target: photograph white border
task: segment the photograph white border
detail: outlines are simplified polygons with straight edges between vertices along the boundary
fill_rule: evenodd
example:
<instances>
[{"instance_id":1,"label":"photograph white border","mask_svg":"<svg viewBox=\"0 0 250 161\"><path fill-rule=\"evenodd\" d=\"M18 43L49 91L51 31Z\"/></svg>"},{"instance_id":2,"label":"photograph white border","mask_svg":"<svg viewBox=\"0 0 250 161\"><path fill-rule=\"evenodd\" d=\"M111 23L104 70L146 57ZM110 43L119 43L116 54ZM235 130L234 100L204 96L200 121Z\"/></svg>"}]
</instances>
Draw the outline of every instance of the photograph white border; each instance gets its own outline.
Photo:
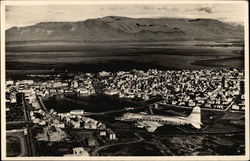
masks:
<instances>
[{"instance_id":1,"label":"photograph white border","mask_svg":"<svg viewBox=\"0 0 250 161\"><path fill-rule=\"evenodd\" d=\"M96 0L88 1L62 1L58 0L50 1L43 1L41 0L37 1L33 0L27 1L22 1L14 0L12 1L1 1L1 159L4 160L235 160L249 160L249 47L249 36L248 7L248 1L222 1L224 0L216 1L183 1L175 0L177 1L169 0L171 1L163 0L159 0L155 1L151 0L125 1L127 0L119 1L121 0L113 1L100 1ZM120 4L219 4L244 4L245 20L244 24L245 44L245 90L246 88L245 97L245 103L246 107L245 112L245 148L245 155L237 156L189 156L165 156L143 157L134 157L130 156L126 157L80 157L74 157L70 158L66 157L6 157L6 133L5 96L5 6L8 5L81 5Z\"/></svg>"}]
</instances>

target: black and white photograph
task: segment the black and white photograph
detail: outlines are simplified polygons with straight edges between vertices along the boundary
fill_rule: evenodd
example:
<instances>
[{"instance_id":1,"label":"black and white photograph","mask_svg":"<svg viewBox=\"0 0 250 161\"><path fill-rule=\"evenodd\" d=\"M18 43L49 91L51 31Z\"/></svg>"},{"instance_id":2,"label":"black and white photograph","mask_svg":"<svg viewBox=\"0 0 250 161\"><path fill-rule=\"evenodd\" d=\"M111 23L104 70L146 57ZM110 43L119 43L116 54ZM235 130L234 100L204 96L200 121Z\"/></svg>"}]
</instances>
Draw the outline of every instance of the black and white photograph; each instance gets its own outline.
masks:
<instances>
[{"instance_id":1,"label":"black and white photograph","mask_svg":"<svg viewBox=\"0 0 250 161\"><path fill-rule=\"evenodd\" d=\"M58 159L56 160L75 159L85 160L89 159L152 160L195 160L207 158L211 160L249 160L249 80L248 17L248 1L71 1L33 1L1 1L1 142L1 149L2 159L11 160L33 159L37 160Z\"/></svg>"}]
</instances>

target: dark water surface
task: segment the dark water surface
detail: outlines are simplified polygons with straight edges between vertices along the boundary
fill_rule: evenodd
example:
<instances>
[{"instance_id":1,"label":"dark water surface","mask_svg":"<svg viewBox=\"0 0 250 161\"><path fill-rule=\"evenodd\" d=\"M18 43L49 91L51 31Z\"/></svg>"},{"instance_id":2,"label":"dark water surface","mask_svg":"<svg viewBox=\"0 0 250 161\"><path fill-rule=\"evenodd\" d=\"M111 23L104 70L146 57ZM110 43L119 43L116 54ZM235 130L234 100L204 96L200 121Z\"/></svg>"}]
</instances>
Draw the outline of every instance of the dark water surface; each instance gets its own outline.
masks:
<instances>
[{"instance_id":1,"label":"dark water surface","mask_svg":"<svg viewBox=\"0 0 250 161\"><path fill-rule=\"evenodd\" d=\"M243 68L244 56L243 47L236 46L228 47L218 47L196 46L196 44L200 44L201 42L195 42L189 41L185 42L170 42L124 43L110 43L88 44L76 44L72 43L68 44L61 43L52 44L48 43L42 44L24 44L10 45L6 53L6 61L7 77L19 73L20 70L27 71L33 70L31 73L41 72L42 70L49 71L53 69L57 71L65 71L98 72L103 70L112 72L122 70L140 69L145 70L152 68L164 70L171 69L193 69L216 68ZM213 42L202 42L207 44L211 44Z\"/></svg>"},{"instance_id":2,"label":"dark water surface","mask_svg":"<svg viewBox=\"0 0 250 161\"><path fill-rule=\"evenodd\" d=\"M53 109L58 112L70 112L71 110L75 110L82 109L87 112L103 112L111 110L115 110L122 109L126 107L131 107L135 106L134 104L130 103L114 98L112 98L108 96L99 95L87 96L82 96L75 94L69 94L71 95L60 96L56 96L50 97L46 99L43 101L45 105L48 109Z\"/></svg>"}]
</instances>

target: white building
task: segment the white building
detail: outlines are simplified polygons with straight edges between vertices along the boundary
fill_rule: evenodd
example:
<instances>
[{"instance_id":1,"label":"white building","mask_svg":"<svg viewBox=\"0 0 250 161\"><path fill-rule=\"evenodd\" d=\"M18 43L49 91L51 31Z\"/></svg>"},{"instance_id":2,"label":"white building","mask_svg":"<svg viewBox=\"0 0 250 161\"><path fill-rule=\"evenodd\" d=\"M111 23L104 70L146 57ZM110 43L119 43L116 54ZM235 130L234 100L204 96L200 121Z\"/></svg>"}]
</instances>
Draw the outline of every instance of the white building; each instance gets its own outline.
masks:
<instances>
[{"instance_id":1,"label":"white building","mask_svg":"<svg viewBox=\"0 0 250 161\"><path fill-rule=\"evenodd\" d=\"M75 115L83 115L84 114L84 110L72 110L71 109L70 114Z\"/></svg>"}]
</instances>

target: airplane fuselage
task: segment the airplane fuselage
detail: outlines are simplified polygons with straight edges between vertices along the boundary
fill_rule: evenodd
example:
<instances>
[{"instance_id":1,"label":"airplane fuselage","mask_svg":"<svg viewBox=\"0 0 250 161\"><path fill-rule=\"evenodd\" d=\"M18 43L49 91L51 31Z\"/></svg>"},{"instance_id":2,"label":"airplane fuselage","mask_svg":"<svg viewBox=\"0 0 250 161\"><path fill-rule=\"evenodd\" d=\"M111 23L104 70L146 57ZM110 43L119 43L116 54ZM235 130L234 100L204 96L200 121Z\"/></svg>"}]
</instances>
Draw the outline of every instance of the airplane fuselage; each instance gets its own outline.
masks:
<instances>
[{"instance_id":1,"label":"airplane fuselage","mask_svg":"<svg viewBox=\"0 0 250 161\"><path fill-rule=\"evenodd\" d=\"M194 107L192 110L191 114L185 117L177 116L166 116L156 115L150 114L152 115L147 114L135 113L126 113L119 119L122 121L131 121L136 122L138 123L140 127L146 127L149 132L153 132L158 127L162 126L166 124L177 125L181 125L190 124L194 127L198 129L200 129L202 124L201 121L201 112L200 107Z\"/></svg>"},{"instance_id":2,"label":"airplane fuselage","mask_svg":"<svg viewBox=\"0 0 250 161\"><path fill-rule=\"evenodd\" d=\"M179 117L175 116L171 117L166 116L154 115L137 114L131 113L127 113L127 114L123 116L122 120L127 121L133 121L142 122L144 121L157 122L161 124L165 124L180 125L190 124L190 120L186 120L185 117Z\"/></svg>"}]
</instances>

